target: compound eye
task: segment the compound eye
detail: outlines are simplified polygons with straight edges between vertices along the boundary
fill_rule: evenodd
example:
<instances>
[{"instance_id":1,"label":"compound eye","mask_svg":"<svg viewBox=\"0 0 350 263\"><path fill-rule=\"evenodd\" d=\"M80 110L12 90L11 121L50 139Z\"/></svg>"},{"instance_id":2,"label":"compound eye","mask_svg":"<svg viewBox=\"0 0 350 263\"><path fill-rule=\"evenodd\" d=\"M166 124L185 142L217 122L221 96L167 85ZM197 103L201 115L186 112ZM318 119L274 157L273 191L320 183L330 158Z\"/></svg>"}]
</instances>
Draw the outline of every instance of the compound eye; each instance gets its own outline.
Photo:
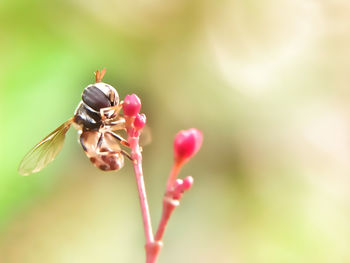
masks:
<instances>
[{"instance_id":1,"label":"compound eye","mask_svg":"<svg viewBox=\"0 0 350 263\"><path fill-rule=\"evenodd\" d=\"M103 91L102 91L97 87L93 85L87 87L84 91L82 95L82 99L84 103L94 110L98 111L102 108L111 107L112 105L111 101L110 100Z\"/></svg>"}]
</instances>

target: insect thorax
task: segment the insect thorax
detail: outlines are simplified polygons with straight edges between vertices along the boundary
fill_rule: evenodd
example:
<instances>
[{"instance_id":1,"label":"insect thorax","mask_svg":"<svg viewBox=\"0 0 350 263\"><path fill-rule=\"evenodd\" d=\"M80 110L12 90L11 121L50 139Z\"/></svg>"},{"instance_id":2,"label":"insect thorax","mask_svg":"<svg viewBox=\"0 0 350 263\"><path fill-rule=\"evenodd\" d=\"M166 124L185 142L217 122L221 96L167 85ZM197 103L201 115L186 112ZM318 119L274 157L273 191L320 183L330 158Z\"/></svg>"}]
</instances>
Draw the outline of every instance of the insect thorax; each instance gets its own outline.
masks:
<instances>
[{"instance_id":1,"label":"insect thorax","mask_svg":"<svg viewBox=\"0 0 350 263\"><path fill-rule=\"evenodd\" d=\"M99 130L102 124L101 114L94 111L93 111L86 105L82 101L77 108L75 112L74 118L74 122L79 125L82 129L83 130Z\"/></svg>"}]
</instances>

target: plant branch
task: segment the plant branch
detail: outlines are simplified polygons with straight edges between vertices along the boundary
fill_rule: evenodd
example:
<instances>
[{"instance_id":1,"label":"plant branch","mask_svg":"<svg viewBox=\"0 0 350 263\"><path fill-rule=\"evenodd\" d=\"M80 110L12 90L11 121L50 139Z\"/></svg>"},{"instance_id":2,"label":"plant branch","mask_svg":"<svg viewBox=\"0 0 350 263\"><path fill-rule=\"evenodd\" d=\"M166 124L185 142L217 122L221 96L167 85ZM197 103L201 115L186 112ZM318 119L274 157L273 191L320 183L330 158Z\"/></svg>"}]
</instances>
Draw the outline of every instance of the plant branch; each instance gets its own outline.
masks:
<instances>
[{"instance_id":1,"label":"plant branch","mask_svg":"<svg viewBox=\"0 0 350 263\"><path fill-rule=\"evenodd\" d=\"M171 170L170 174L168 178L166 190L166 192L170 192L176 180L180 170L183 164L183 162L181 163L179 162L175 162Z\"/></svg>"},{"instance_id":2,"label":"plant branch","mask_svg":"<svg viewBox=\"0 0 350 263\"><path fill-rule=\"evenodd\" d=\"M128 139L131 149L131 154L133 162L133 166L136 178L137 184L140 203L145 234L146 242L146 247L153 243L154 243L154 239L151 222L150 214L148 205L146 192L142 168L142 157L139 145L139 137L129 137ZM147 253L147 248L146 251Z\"/></svg>"},{"instance_id":3,"label":"plant branch","mask_svg":"<svg viewBox=\"0 0 350 263\"><path fill-rule=\"evenodd\" d=\"M128 134L128 142L131 149L131 157L136 178L139 197L146 241L145 249L146 251L146 263L156 263L160 250L163 245L162 240L164 232L171 215L180 202L181 197L186 190L190 189L193 183L193 179L190 175L184 179L176 179L181 168L192 156L196 154L201 146L202 142L202 132L196 129L182 130L176 135L174 142L174 164L168 179L166 189L163 200L163 204L162 215L155 238L153 234L149 209L147 199L142 168L142 157L141 150L139 143L140 132L144 127L146 123L146 116L140 113L141 103L140 99L134 94L126 96L122 105L125 119L125 127Z\"/></svg>"},{"instance_id":4,"label":"plant branch","mask_svg":"<svg viewBox=\"0 0 350 263\"><path fill-rule=\"evenodd\" d=\"M163 198L163 207L161 219L155 236L155 241L161 242L168 222L174 210L180 203L183 194L186 190L190 189L193 183L193 179L190 175L183 180L181 179L176 179L181 168L184 162L175 162L172 169L168 179L167 188Z\"/></svg>"}]
</instances>

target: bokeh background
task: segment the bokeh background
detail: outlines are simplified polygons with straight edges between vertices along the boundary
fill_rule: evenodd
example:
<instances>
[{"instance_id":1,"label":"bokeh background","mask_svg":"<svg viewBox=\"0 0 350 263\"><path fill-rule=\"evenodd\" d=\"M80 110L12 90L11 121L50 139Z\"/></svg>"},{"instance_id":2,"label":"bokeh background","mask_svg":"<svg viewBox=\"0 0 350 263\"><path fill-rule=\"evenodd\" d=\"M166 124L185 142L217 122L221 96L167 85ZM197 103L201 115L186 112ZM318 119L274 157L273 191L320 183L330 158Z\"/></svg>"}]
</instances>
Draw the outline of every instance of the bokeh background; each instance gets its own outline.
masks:
<instances>
[{"instance_id":1,"label":"bokeh background","mask_svg":"<svg viewBox=\"0 0 350 263\"><path fill-rule=\"evenodd\" d=\"M159 262L288 263L350 263L350 3L346 0L319 1L313 0L280 0L164 1L56 0L50 1L28 0L1 0L0 5L0 155L0 263L144 262L144 239L135 180L130 164L117 173L103 173L91 165L78 144L75 130L69 130L64 148L55 161L40 173L23 178L17 172L18 163L28 150L72 115L85 86L93 82L95 69L108 68L104 81L116 87L122 99L128 93L136 93L141 97L153 140L144 150L144 169L154 227L158 223L163 192L172 161L172 139L179 129L197 127L204 132L204 143L200 152L182 171L181 176L192 175L196 184L184 197L181 205L175 212L167 228Z\"/></svg>"}]
</instances>

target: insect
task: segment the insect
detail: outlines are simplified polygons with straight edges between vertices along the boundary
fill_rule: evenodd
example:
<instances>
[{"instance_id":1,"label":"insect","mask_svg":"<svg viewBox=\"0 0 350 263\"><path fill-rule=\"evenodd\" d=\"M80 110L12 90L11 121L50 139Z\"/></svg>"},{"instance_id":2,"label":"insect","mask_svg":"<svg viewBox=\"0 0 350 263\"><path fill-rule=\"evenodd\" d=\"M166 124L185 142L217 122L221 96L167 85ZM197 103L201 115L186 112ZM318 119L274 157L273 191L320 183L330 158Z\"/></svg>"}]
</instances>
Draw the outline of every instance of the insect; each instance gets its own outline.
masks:
<instances>
[{"instance_id":1,"label":"insect","mask_svg":"<svg viewBox=\"0 0 350 263\"><path fill-rule=\"evenodd\" d=\"M18 170L20 174L25 175L38 172L52 162L63 147L65 136L70 127L73 126L78 130L79 136L79 141L83 149L90 160L96 167L104 171L112 171L121 169L124 164L124 156L131 159L129 154L120 147L123 145L129 147L129 143L114 131L125 130L125 118L119 114L123 102L119 102L119 96L115 88L108 84L101 82L106 70L104 69L100 71L96 70L96 83L88 85L84 90L82 94L82 99L75 111L74 116L60 126L43 139L28 152L20 163Z\"/></svg>"}]
</instances>

